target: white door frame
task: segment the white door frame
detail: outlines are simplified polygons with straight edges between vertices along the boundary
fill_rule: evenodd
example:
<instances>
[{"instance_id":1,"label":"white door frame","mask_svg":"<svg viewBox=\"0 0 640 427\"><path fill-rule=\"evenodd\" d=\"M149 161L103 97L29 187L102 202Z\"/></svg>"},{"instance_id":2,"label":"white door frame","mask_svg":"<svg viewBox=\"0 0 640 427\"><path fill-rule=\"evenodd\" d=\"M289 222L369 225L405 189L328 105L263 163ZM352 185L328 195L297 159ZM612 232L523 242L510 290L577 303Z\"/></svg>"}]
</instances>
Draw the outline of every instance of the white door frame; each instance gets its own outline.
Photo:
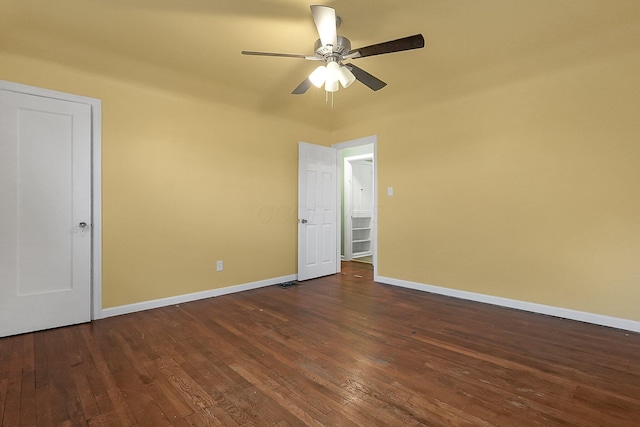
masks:
<instances>
[{"instance_id":1,"label":"white door frame","mask_svg":"<svg viewBox=\"0 0 640 427\"><path fill-rule=\"evenodd\" d=\"M373 242L372 246L373 260L373 275L374 281L377 281L377 273L378 269L377 264L377 252L378 240L377 235L378 213L378 153L378 141L377 134L365 137L333 144L331 145L338 150L338 159L340 159L340 150L367 145L373 145L373 149L374 185L372 223L372 232ZM338 200L339 225L337 228L337 242L341 242L341 225L343 220L340 214L342 201L341 203L340 192L341 180L338 180L337 196ZM342 161L338 161L338 176L344 176ZM338 255L338 259L340 259L340 246L338 243L337 247Z\"/></svg>"},{"instance_id":2,"label":"white door frame","mask_svg":"<svg viewBox=\"0 0 640 427\"><path fill-rule=\"evenodd\" d=\"M22 84L0 80L0 89L8 91L90 105L91 109L91 122L92 178L91 188L92 194L92 204L91 208L92 214L91 224L92 240L91 267L91 319L102 319L102 246L101 215L102 211L101 202L101 100Z\"/></svg>"}]
</instances>

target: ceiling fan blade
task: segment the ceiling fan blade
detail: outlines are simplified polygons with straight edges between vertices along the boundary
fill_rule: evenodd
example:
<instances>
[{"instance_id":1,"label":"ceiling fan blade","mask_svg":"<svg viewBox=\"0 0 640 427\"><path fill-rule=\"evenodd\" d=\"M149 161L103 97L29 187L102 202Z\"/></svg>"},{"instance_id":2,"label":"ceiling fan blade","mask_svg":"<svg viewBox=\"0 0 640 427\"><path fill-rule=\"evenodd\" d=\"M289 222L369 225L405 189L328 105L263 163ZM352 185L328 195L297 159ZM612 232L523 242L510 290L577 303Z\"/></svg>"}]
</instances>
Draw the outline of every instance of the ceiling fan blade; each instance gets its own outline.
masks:
<instances>
[{"instance_id":1,"label":"ceiling fan blade","mask_svg":"<svg viewBox=\"0 0 640 427\"><path fill-rule=\"evenodd\" d=\"M323 46L330 45L337 46L337 26L335 9L327 6L317 5L312 5L310 6L314 21Z\"/></svg>"},{"instance_id":2,"label":"ceiling fan blade","mask_svg":"<svg viewBox=\"0 0 640 427\"><path fill-rule=\"evenodd\" d=\"M312 82L307 78L301 82L292 92L292 94L296 94L296 95L300 94L304 94L309 89L312 84Z\"/></svg>"},{"instance_id":3,"label":"ceiling fan blade","mask_svg":"<svg viewBox=\"0 0 640 427\"><path fill-rule=\"evenodd\" d=\"M265 56L276 57L280 57L299 58L309 60L323 60L323 58L318 57L314 56L294 54L278 53L268 52L246 51L241 51L242 55Z\"/></svg>"},{"instance_id":4,"label":"ceiling fan blade","mask_svg":"<svg viewBox=\"0 0 640 427\"><path fill-rule=\"evenodd\" d=\"M390 41L372 45L352 50L353 53L358 52L360 55L354 55L353 58L365 57L401 51L423 48L425 44L424 37L420 34L415 35Z\"/></svg>"},{"instance_id":5,"label":"ceiling fan blade","mask_svg":"<svg viewBox=\"0 0 640 427\"><path fill-rule=\"evenodd\" d=\"M358 67L352 64L347 64L346 67L349 68L358 81L359 81L374 91L380 90L388 84L386 83Z\"/></svg>"}]
</instances>

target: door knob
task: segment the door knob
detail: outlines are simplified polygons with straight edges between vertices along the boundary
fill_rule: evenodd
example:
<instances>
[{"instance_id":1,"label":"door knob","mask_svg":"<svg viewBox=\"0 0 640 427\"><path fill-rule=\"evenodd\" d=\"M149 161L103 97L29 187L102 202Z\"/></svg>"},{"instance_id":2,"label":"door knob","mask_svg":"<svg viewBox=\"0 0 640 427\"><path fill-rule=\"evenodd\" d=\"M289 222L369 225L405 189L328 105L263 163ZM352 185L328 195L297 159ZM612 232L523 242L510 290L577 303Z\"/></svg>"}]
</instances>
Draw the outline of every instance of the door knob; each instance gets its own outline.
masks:
<instances>
[{"instance_id":1,"label":"door knob","mask_svg":"<svg viewBox=\"0 0 640 427\"><path fill-rule=\"evenodd\" d=\"M79 225L79 227L83 229L87 227L87 223L85 222L80 222Z\"/></svg>"},{"instance_id":2,"label":"door knob","mask_svg":"<svg viewBox=\"0 0 640 427\"><path fill-rule=\"evenodd\" d=\"M300 223L301 222L303 224L305 224L309 222L305 219L301 219Z\"/></svg>"}]
</instances>

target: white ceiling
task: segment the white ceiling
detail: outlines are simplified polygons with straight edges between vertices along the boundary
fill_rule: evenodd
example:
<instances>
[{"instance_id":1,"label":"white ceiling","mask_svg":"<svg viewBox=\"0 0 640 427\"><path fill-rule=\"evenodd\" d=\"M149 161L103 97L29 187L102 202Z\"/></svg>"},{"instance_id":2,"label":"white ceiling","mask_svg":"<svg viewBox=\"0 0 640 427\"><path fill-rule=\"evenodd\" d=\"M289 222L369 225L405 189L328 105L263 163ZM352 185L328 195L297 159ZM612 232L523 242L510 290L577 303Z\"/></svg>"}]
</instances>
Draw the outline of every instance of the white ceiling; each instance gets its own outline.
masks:
<instances>
[{"instance_id":1,"label":"white ceiling","mask_svg":"<svg viewBox=\"0 0 640 427\"><path fill-rule=\"evenodd\" d=\"M317 36L307 0L0 0L0 50L34 57L117 78L151 85L302 120L320 117L337 122L349 119L349 110L362 106L420 96L427 102L511 79L516 79L585 61L640 49L640 0L337 0L323 3L334 7L343 21L339 33L349 38L354 48L420 33L426 37L424 49L354 60L361 67L389 84L377 93L358 83L336 94L336 109L330 110L324 104L324 92L313 87L303 96L289 94L318 64L298 59L242 56L240 50L251 50L311 54Z\"/></svg>"}]
</instances>

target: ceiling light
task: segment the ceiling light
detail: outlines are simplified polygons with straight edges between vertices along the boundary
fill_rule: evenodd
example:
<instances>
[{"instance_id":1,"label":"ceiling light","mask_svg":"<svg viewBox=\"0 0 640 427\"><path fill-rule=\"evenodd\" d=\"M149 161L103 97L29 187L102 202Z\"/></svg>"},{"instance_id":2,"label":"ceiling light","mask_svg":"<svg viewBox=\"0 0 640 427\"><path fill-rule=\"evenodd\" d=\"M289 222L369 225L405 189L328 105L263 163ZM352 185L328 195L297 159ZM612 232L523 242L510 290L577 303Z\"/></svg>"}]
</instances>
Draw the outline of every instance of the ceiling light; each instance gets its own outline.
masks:
<instances>
[{"instance_id":1,"label":"ceiling light","mask_svg":"<svg viewBox=\"0 0 640 427\"><path fill-rule=\"evenodd\" d=\"M345 66L341 66L338 71L339 71L339 80L343 87L346 88L350 86L356 79L356 78L350 70Z\"/></svg>"},{"instance_id":2,"label":"ceiling light","mask_svg":"<svg viewBox=\"0 0 640 427\"><path fill-rule=\"evenodd\" d=\"M325 86L325 90L328 92L335 92L339 90L340 67L337 62L329 62L326 67L327 71Z\"/></svg>"},{"instance_id":3,"label":"ceiling light","mask_svg":"<svg viewBox=\"0 0 640 427\"><path fill-rule=\"evenodd\" d=\"M319 66L309 75L309 79L312 83L315 86L319 88L323 85L326 80L327 74L327 68L324 66Z\"/></svg>"},{"instance_id":4,"label":"ceiling light","mask_svg":"<svg viewBox=\"0 0 640 427\"><path fill-rule=\"evenodd\" d=\"M344 88L348 87L357 79L348 68L333 61L324 66L319 66L309 75L309 79L313 85L319 88L324 84L326 92L337 92L341 84Z\"/></svg>"}]
</instances>

